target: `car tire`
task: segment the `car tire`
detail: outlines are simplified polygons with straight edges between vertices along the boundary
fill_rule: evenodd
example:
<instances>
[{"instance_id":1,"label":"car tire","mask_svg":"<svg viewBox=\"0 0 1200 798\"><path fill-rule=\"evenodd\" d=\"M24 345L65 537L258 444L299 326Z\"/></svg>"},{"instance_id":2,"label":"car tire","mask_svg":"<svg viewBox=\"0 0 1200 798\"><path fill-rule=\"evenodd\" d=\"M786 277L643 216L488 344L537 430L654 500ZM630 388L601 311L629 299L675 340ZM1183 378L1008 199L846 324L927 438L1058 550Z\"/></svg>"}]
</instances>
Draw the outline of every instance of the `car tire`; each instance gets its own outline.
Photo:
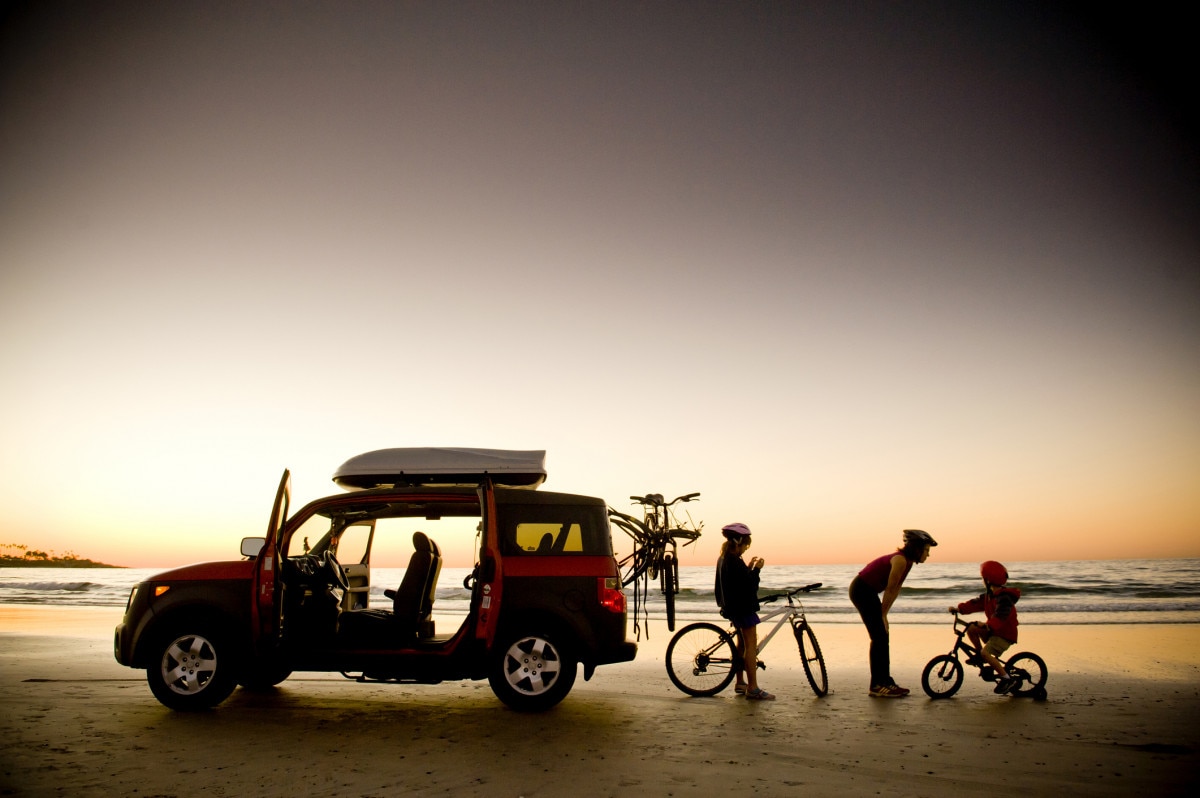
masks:
<instances>
[{"instance_id":1,"label":"car tire","mask_svg":"<svg viewBox=\"0 0 1200 798\"><path fill-rule=\"evenodd\" d=\"M512 709L524 712L544 711L558 704L570 691L576 678L577 662L568 645L555 635L537 633L510 636L496 651L489 674L489 682L495 695Z\"/></svg>"},{"instance_id":2,"label":"car tire","mask_svg":"<svg viewBox=\"0 0 1200 798\"><path fill-rule=\"evenodd\" d=\"M208 709L215 706L227 698L236 686L236 666L233 650L220 636L203 626L182 627L159 637L153 652L153 659L147 670L147 681L152 692L163 705L176 710L189 711Z\"/></svg>"}]
</instances>

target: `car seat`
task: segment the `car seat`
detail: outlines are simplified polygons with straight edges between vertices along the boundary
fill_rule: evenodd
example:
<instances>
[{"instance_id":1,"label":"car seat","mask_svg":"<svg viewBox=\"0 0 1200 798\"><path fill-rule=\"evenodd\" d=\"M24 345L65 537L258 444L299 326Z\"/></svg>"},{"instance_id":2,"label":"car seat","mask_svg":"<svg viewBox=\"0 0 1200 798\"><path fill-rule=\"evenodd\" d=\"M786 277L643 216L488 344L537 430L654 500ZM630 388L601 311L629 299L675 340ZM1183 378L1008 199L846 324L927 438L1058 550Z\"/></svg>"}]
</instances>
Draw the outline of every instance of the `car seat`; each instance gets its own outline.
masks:
<instances>
[{"instance_id":1,"label":"car seat","mask_svg":"<svg viewBox=\"0 0 1200 798\"><path fill-rule=\"evenodd\" d=\"M342 612L338 620L338 633L344 641L357 645L370 646L397 640L402 643L414 639L426 639L434 636L434 624L432 610L437 581L440 574L442 559L438 545L418 530L413 536L414 551L399 587L385 590L384 594L393 601L392 610L366 609Z\"/></svg>"},{"instance_id":2,"label":"car seat","mask_svg":"<svg viewBox=\"0 0 1200 798\"><path fill-rule=\"evenodd\" d=\"M413 630L418 638L432 637L434 633L432 610L438 578L440 574L442 559L439 547L422 532L418 531L413 534L414 551L411 556L402 581L396 590L385 590L384 595L393 600L393 618L403 631Z\"/></svg>"}]
</instances>

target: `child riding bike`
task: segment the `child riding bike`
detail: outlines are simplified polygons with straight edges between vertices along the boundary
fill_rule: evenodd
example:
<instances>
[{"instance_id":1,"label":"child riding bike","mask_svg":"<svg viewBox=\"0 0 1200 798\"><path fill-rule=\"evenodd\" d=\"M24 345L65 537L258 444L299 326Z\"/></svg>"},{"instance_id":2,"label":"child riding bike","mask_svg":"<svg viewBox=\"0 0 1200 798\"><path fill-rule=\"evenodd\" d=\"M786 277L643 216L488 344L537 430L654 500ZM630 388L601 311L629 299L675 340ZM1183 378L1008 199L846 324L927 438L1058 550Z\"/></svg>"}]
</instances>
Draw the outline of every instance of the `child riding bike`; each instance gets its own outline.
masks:
<instances>
[{"instance_id":1,"label":"child riding bike","mask_svg":"<svg viewBox=\"0 0 1200 798\"><path fill-rule=\"evenodd\" d=\"M1017 639L1018 620L1015 605L1021 594L1019 589L1007 587L1008 577L1007 569L997 561L986 561L981 564L980 571L986 590L977 597L949 608L950 613L969 614L983 610L987 623L975 621L967 628L967 634L974 646L977 654L1000 677L994 692L998 694L1008 693L1018 681L1011 677L999 658ZM968 664L980 664L972 661L968 658Z\"/></svg>"}]
</instances>

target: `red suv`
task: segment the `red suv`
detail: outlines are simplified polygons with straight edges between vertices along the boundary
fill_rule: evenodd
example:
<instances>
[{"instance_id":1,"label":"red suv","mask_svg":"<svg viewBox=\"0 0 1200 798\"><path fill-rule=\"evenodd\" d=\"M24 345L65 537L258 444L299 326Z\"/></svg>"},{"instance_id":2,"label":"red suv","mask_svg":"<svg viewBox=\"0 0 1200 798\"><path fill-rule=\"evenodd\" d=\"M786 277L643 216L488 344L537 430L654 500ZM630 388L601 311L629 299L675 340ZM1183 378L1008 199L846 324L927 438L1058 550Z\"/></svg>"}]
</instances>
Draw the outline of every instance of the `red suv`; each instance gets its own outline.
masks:
<instances>
[{"instance_id":1,"label":"red suv","mask_svg":"<svg viewBox=\"0 0 1200 798\"><path fill-rule=\"evenodd\" d=\"M587 680L599 665L633 660L637 647L626 639L626 601L612 547L605 502L596 498L535 490L545 477L544 452L467 449L386 449L354 457L336 471L333 480L349 491L314 501L289 517L290 475L284 471L265 538L242 540L243 560L193 565L162 573L135 586L115 635L115 657L121 664L146 670L150 690L167 707L186 710L214 707L237 687L262 688L277 685L295 671L336 671L360 681L423 683L487 678L497 696L513 709L535 711L555 706L570 691L581 663ZM435 629L433 611L442 558L437 540L442 533L476 537L476 564L463 586L471 598L462 625L451 631ZM372 549L379 551L386 536L412 536L412 554L400 585L384 591L392 606L369 607Z\"/></svg>"}]
</instances>

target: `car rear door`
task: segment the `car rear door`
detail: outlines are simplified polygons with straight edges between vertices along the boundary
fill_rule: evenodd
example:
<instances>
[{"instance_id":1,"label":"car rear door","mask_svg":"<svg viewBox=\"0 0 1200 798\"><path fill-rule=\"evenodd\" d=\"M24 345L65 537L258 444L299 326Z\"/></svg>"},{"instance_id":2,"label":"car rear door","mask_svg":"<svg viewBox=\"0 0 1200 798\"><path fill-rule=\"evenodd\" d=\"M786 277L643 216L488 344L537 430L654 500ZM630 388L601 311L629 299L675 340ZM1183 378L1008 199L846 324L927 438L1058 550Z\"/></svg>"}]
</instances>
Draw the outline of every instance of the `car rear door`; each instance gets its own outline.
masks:
<instances>
[{"instance_id":1,"label":"car rear door","mask_svg":"<svg viewBox=\"0 0 1200 798\"><path fill-rule=\"evenodd\" d=\"M367 609L371 582L370 575L370 559L376 524L375 519L369 519L346 527L339 536L336 552L337 557L347 580L348 588L345 592L342 603L343 610Z\"/></svg>"}]
</instances>

